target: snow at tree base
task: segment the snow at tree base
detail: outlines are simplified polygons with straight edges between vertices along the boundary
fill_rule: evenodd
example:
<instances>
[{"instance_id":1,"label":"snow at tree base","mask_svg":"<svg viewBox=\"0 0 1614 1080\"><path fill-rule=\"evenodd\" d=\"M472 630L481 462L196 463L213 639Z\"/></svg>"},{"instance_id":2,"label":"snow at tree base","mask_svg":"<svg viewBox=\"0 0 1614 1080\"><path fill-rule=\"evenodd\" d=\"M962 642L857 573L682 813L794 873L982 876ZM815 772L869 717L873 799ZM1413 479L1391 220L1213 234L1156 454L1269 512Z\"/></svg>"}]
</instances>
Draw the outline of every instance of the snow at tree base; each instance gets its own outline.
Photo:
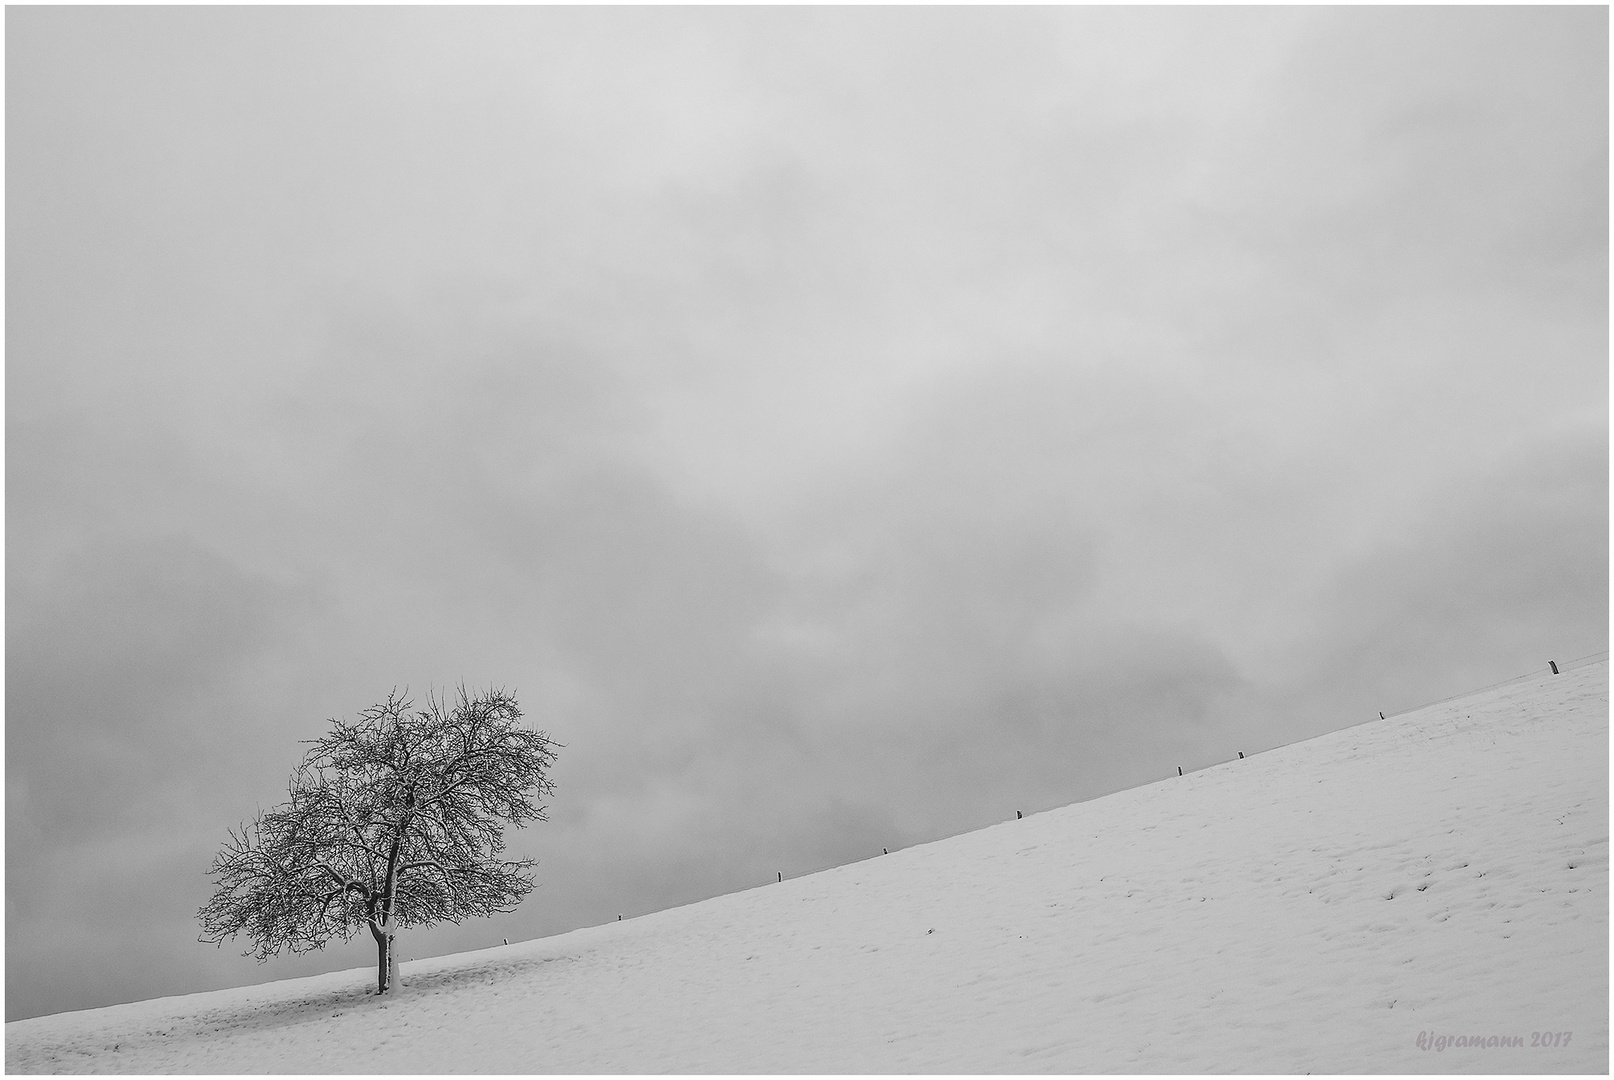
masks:
<instances>
[{"instance_id":1,"label":"snow at tree base","mask_svg":"<svg viewBox=\"0 0 1614 1080\"><path fill-rule=\"evenodd\" d=\"M1608 1072L1608 660L1599 660L1097 799L989 828L668 911L504 947L404 964L397 996L375 997L371 968L25 1020L6 1025L8 1072L859 1072Z\"/></svg>"}]
</instances>

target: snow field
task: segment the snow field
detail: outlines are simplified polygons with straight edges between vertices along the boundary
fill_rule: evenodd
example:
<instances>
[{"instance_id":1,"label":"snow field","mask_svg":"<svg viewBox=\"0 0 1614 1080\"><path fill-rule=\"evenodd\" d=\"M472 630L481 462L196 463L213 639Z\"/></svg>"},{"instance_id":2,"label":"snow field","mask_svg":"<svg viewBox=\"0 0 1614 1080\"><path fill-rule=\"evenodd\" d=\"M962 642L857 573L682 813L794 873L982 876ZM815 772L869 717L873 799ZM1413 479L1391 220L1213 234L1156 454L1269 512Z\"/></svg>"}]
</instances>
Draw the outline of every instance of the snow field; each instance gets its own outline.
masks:
<instances>
[{"instance_id":1,"label":"snow field","mask_svg":"<svg viewBox=\"0 0 1614 1080\"><path fill-rule=\"evenodd\" d=\"M1554 676L1545 675L1168 780L786 882L546 939L404 964L402 992L385 1000L370 995L371 969L19 1021L6 1026L7 1071L135 1072L858 1073L913 1072L1608 1072L1608 661ZM1433 1047L1428 1036L1521 1038L1524 1046ZM1539 1032L1573 1032L1554 1046L1531 1046Z\"/></svg>"}]
</instances>

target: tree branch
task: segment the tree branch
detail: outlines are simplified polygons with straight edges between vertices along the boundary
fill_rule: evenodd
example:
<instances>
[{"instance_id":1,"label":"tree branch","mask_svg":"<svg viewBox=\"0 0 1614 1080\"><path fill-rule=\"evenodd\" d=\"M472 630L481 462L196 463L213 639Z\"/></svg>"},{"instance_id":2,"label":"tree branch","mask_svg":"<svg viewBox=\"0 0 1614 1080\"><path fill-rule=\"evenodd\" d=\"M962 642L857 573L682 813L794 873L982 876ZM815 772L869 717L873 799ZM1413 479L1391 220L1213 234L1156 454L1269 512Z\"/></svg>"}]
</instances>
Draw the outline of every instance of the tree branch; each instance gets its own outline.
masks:
<instances>
[{"instance_id":1,"label":"tree branch","mask_svg":"<svg viewBox=\"0 0 1614 1080\"><path fill-rule=\"evenodd\" d=\"M397 871L399 875L416 868L433 867L441 871L447 875L450 871L439 862L435 860L424 860L406 864L400 867Z\"/></svg>"}]
</instances>

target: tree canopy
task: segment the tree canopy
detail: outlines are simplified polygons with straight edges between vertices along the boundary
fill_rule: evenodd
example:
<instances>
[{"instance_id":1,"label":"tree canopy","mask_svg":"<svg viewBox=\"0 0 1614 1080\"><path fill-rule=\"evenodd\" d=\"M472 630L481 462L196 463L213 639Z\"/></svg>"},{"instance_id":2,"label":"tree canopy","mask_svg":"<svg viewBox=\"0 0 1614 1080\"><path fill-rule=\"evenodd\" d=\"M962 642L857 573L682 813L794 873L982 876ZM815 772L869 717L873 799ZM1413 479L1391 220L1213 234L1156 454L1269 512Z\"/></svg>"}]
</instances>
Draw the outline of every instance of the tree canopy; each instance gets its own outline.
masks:
<instances>
[{"instance_id":1,"label":"tree canopy","mask_svg":"<svg viewBox=\"0 0 1614 1080\"><path fill-rule=\"evenodd\" d=\"M211 870L217 890L198 914L204 942L219 944L241 934L251 939L257 958L316 949L368 926L379 946L380 991L386 992L396 967L391 938L397 928L490 915L513 909L533 888L532 860L504 861L504 826L544 820L546 807L536 802L554 793L549 776L558 745L541 732L523 728L516 698L500 689L472 696L462 686L452 705L432 695L420 710L396 691L349 723L332 720L330 732L314 742L290 781L290 801L231 831Z\"/></svg>"}]
</instances>

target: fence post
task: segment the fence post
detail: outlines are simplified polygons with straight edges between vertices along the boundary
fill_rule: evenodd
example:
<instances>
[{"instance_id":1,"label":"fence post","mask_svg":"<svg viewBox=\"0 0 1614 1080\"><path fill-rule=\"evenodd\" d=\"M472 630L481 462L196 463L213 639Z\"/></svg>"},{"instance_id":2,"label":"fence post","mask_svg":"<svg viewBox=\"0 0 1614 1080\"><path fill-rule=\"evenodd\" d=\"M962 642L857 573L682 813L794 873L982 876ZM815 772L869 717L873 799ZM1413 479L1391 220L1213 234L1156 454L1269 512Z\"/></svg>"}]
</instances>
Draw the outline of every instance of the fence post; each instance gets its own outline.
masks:
<instances>
[{"instance_id":1,"label":"fence post","mask_svg":"<svg viewBox=\"0 0 1614 1080\"><path fill-rule=\"evenodd\" d=\"M1556 675L1560 673L1555 661L1549 659L1549 664L1552 674Z\"/></svg>"}]
</instances>

